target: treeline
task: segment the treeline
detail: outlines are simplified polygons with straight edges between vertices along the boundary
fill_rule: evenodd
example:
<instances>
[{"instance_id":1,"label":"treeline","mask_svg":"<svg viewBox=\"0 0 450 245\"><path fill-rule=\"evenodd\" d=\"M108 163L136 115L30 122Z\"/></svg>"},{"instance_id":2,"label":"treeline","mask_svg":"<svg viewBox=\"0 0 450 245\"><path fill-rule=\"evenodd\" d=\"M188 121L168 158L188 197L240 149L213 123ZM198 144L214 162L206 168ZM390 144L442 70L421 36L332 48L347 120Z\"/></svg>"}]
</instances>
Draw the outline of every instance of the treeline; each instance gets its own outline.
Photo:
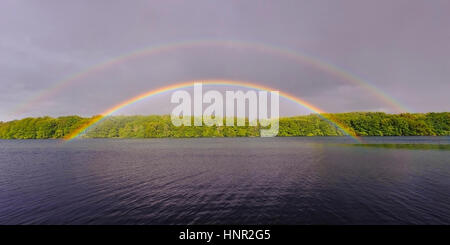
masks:
<instances>
[{"instance_id":1,"label":"treeline","mask_svg":"<svg viewBox=\"0 0 450 245\"><path fill-rule=\"evenodd\" d=\"M89 138L144 138L167 137L246 137L259 136L260 127L246 126L242 127L188 126L174 127L168 115L160 116L120 116L108 117L88 130L83 136ZM360 136L450 136L450 112L424 114L418 113L389 114L378 112L353 112L348 113L324 114L324 116L338 122L348 130ZM81 126L89 122L93 118L84 118L77 116L66 116L57 118L46 117L34 118L28 118L7 122L0 122L0 139L36 139L63 138ZM336 136L345 135L342 131L328 121L317 115L311 115L281 118L278 136Z\"/></svg>"}]
</instances>

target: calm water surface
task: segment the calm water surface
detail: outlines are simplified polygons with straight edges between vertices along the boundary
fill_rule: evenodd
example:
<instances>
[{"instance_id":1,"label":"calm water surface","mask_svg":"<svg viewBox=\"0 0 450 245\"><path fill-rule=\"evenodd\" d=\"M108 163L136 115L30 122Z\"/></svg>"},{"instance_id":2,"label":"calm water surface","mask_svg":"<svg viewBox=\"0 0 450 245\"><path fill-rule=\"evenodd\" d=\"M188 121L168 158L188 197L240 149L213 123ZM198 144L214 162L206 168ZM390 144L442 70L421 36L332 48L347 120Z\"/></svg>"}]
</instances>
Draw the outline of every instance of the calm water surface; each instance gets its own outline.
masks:
<instances>
[{"instance_id":1,"label":"calm water surface","mask_svg":"<svg viewBox=\"0 0 450 245\"><path fill-rule=\"evenodd\" d=\"M0 224L450 224L450 137L378 137L364 138L365 145L355 145L351 140L341 137L304 137L300 138L225 138L125 140L103 139L81 140L65 143L54 140L0 140Z\"/></svg>"}]
</instances>

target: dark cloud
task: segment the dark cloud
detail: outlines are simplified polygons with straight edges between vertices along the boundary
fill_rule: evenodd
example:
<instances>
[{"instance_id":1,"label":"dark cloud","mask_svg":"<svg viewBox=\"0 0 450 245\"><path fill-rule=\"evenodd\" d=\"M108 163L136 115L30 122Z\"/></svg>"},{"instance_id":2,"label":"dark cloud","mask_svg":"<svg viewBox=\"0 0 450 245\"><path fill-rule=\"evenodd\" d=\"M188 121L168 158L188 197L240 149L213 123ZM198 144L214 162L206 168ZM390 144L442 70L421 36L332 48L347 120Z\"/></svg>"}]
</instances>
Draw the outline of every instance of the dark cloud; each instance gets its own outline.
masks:
<instances>
[{"instance_id":1,"label":"dark cloud","mask_svg":"<svg viewBox=\"0 0 450 245\"><path fill-rule=\"evenodd\" d=\"M144 91L173 82L195 79L222 78L253 81L288 91L332 112L370 110L392 112L393 108L358 85L282 55L235 47L193 47L137 58L83 78L59 93L31 106L27 111L19 115L11 115L16 108L64 79L109 59L146 47L188 40L214 39L229 40L243 40L288 48L336 65L349 73L362 78L415 111L448 111L450 84L450 28L449 1L391 0L373 1L350 0L336 1L209 1L68 1L50 0L38 2L7 0L0 2L0 120L8 120L18 117L45 115L95 114L120 101ZM147 102L148 106L129 109L134 113L166 113L171 110L166 96L159 96ZM282 103L282 112L287 115L304 112L287 103Z\"/></svg>"}]
</instances>

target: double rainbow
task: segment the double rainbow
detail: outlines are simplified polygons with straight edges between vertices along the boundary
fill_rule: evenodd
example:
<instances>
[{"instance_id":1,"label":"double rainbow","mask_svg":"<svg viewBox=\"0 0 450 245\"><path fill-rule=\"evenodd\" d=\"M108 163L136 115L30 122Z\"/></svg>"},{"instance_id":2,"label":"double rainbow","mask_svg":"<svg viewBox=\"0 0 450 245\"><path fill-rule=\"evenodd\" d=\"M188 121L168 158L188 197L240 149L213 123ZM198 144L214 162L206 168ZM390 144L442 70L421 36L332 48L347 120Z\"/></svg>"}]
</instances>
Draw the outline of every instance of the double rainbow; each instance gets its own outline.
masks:
<instances>
[{"instance_id":1,"label":"double rainbow","mask_svg":"<svg viewBox=\"0 0 450 245\"><path fill-rule=\"evenodd\" d=\"M123 108L153 96L167 92L194 86L195 83L201 83L205 85L234 86L259 90L268 91L279 91L277 89L254 83L229 80L208 80L204 81L191 81L179 83L155 89L149 91L124 101L106 110L98 117L96 117L70 134L65 137L66 142L72 140L78 137L90 128L115 112ZM334 125L345 134L360 142L360 140L352 130L331 117L332 116L327 116L323 110L302 99L288 93L281 91L278 92L280 96L284 98L300 105L314 113L316 113L321 117Z\"/></svg>"},{"instance_id":2,"label":"double rainbow","mask_svg":"<svg viewBox=\"0 0 450 245\"><path fill-rule=\"evenodd\" d=\"M205 47L238 48L248 49L279 56L287 58L299 63L304 64L327 74L334 76L340 81L345 81L356 85L365 89L370 94L374 96L378 99L398 112L406 112L411 111L402 105L392 97L366 81L332 64L315 57L286 48L255 42L231 40L191 40L189 41L183 41L148 47L131 52L125 54L108 60L104 62L88 68L65 79L58 82L54 85L31 99L20 105L10 114L15 115L19 115L29 110L34 106L52 97L71 85L85 81L83 79L95 74L137 58L173 51L186 48Z\"/></svg>"}]
</instances>

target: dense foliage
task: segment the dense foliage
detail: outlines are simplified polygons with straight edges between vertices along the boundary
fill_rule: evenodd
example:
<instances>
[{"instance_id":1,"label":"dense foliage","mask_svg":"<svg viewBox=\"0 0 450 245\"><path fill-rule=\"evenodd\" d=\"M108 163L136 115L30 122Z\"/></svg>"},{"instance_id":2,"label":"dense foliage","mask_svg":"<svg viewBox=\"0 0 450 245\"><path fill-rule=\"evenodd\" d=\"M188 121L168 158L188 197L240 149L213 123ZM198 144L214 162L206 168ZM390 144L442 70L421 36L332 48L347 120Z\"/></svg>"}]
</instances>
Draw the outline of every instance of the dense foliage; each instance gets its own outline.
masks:
<instances>
[{"instance_id":1,"label":"dense foliage","mask_svg":"<svg viewBox=\"0 0 450 245\"><path fill-rule=\"evenodd\" d=\"M173 126L169 116L114 116L105 119L88 130L82 137L97 138L141 138L164 137L222 137L259 136L259 128L250 126L240 127L209 127L205 126L199 127L177 127ZM349 113L326 114L325 116L341 123L360 136L381 136L450 135L450 112L420 114L420 113L389 114L377 112L353 112ZM0 122L0 139L34 139L63 138L81 126L89 122L93 118L83 118L76 115L56 118L47 117L29 118L7 122ZM332 124L317 115L312 115L281 118L280 123L279 136L337 136L344 134Z\"/></svg>"}]
</instances>

